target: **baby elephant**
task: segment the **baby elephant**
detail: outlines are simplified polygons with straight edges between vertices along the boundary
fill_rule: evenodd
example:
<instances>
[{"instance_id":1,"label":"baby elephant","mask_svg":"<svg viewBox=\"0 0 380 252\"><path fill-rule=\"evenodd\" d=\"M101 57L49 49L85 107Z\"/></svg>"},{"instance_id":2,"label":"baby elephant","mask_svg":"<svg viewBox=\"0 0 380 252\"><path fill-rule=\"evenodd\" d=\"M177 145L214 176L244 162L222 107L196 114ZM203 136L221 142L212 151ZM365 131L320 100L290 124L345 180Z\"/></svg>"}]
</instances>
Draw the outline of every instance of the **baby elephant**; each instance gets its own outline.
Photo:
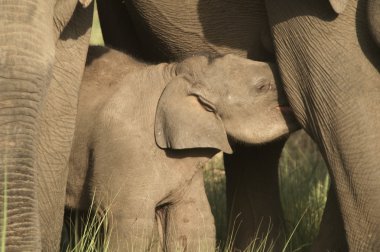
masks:
<instances>
[{"instance_id":1,"label":"baby elephant","mask_svg":"<svg viewBox=\"0 0 380 252\"><path fill-rule=\"evenodd\" d=\"M202 56L193 56L179 63L148 65L120 52L102 47L91 47L81 88L76 132L71 156L66 205L70 208L88 209L93 198L96 207L107 214L111 230L110 251L145 251L155 246L166 251L213 251L215 247L215 237L214 222L205 192L201 166L220 150L226 153L232 153L231 144L236 141L252 144L264 143L286 135L298 127L287 105L284 96L276 87L277 72L271 64L248 60L232 55L213 58Z\"/></svg>"}]
</instances>

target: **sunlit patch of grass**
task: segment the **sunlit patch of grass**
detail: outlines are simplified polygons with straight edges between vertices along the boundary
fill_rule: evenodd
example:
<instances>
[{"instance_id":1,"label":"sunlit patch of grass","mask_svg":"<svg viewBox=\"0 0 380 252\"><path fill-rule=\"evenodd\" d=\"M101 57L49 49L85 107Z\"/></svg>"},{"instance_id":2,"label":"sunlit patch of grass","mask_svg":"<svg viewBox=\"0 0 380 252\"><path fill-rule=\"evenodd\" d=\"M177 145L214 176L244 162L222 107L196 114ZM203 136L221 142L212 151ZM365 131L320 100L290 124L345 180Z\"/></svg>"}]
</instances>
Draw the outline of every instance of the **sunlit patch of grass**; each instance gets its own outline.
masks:
<instances>
[{"instance_id":1,"label":"sunlit patch of grass","mask_svg":"<svg viewBox=\"0 0 380 252\"><path fill-rule=\"evenodd\" d=\"M273 241L269 241L270 234L271 230L271 226L269 224L268 228L265 233L264 237L259 237L258 234L259 236L260 226L258 229L255 234L253 239L249 245L245 248L244 252L262 252L273 251L274 245L275 245ZM240 224L240 223L235 222L239 218L237 217L236 217L231 233L227 238L226 242L225 242L224 246L222 246L216 251L221 251L226 252L235 251L234 247L233 246L237 231L239 230Z\"/></svg>"},{"instance_id":2,"label":"sunlit patch of grass","mask_svg":"<svg viewBox=\"0 0 380 252\"><path fill-rule=\"evenodd\" d=\"M72 252L80 252L84 251L89 252L108 252L110 231L108 228L108 222L107 220L108 210L102 211L98 208L94 208L94 202L92 202L90 209L86 212L73 211L69 210L66 211L65 224L66 229L63 229L63 237L61 245L61 251Z\"/></svg>"},{"instance_id":3,"label":"sunlit patch of grass","mask_svg":"<svg viewBox=\"0 0 380 252\"><path fill-rule=\"evenodd\" d=\"M329 178L325 164L316 146L313 142L305 133L300 131L294 134L288 141L283 151L280 161L280 165L279 180L282 205L284 210L285 217L287 244L283 251L307 251L317 234L325 203L329 186ZM229 245L234 237L226 237L227 228L226 211L225 181L222 155L218 154L205 168L205 182L206 190L216 222L217 232L217 237L219 244L225 244L226 249L223 251L228 251ZM265 238L257 243L251 244L247 251L271 251L272 246L268 247L258 243L265 242Z\"/></svg>"},{"instance_id":4,"label":"sunlit patch of grass","mask_svg":"<svg viewBox=\"0 0 380 252\"><path fill-rule=\"evenodd\" d=\"M98 13L96 3L95 1L94 15L93 18L93 22L91 34L90 43L92 45L104 45L104 42L101 30Z\"/></svg>"},{"instance_id":5,"label":"sunlit patch of grass","mask_svg":"<svg viewBox=\"0 0 380 252\"><path fill-rule=\"evenodd\" d=\"M0 226L1 224L0 230L1 234L0 243L1 241L0 250L1 252L5 252L6 250L7 227L8 223L8 167L5 165L8 163L7 156L10 152L10 149L5 146L3 155L0 156L2 162L1 162L3 166L0 166L0 172L3 174L0 174L0 180L3 184L3 188L0 188L0 192L2 192L0 195Z\"/></svg>"},{"instance_id":6,"label":"sunlit patch of grass","mask_svg":"<svg viewBox=\"0 0 380 252\"><path fill-rule=\"evenodd\" d=\"M293 135L283 152L280 165L280 172L279 176L281 196L282 203L284 211L287 230L294 230L295 225L297 224L301 216L304 216L293 236L289 245L290 251L299 251L308 250L312 242L317 235L325 204L327 197L327 193L329 186L329 178L325 164L316 146L311 139L300 132Z\"/></svg>"},{"instance_id":7,"label":"sunlit patch of grass","mask_svg":"<svg viewBox=\"0 0 380 252\"><path fill-rule=\"evenodd\" d=\"M204 170L204 176L206 193L208 197L211 202L211 209L215 219L216 229L216 237L219 242L227 240L227 230L228 224L227 220L226 197L225 190L226 192L226 185L224 169L223 162L223 157L222 153L219 153L211 160L205 165Z\"/></svg>"}]
</instances>

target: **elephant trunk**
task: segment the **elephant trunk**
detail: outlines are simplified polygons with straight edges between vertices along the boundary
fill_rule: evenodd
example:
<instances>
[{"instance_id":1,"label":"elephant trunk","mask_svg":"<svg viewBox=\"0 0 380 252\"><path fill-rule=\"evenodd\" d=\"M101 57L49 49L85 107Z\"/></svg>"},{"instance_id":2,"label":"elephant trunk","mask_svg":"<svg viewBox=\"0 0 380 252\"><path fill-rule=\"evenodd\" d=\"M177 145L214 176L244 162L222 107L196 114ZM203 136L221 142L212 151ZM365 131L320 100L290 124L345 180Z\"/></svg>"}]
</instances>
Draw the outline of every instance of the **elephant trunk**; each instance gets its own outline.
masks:
<instances>
[{"instance_id":1,"label":"elephant trunk","mask_svg":"<svg viewBox=\"0 0 380 252\"><path fill-rule=\"evenodd\" d=\"M31 251L40 251L41 247L38 212L38 203L36 191L36 180L37 168L35 162L39 112L51 74L54 58L54 38L45 34L50 34L53 20L53 6L47 7L42 3L27 1L17 5L9 3L2 4L0 15L1 24L0 29L0 157L0 222L3 245L6 245L6 250ZM46 10L51 10L51 15L41 10L44 5Z\"/></svg>"},{"instance_id":2,"label":"elephant trunk","mask_svg":"<svg viewBox=\"0 0 380 252\"><path fill-rule=\"evenodd\" d=\"M1 66L0 77L0 143L1 147L0 152L0 198L1 226L6 225L6 229L7 245L11 246L17 244L18 248L24 244L29 246L36 241L35 237L38 236L39 226L37 212L36 183L37 168L34 163L36 150L37 121L38 117L38 108L42 99L41 89L38 84L41 80L38 75L32 77L30 73L17 77L8 76L10 72L21 73L17 70ZM36 245L37 244L33 244L33 249ZM30 78L26 77L28 74Z\"/></svg>"}]
</instances>

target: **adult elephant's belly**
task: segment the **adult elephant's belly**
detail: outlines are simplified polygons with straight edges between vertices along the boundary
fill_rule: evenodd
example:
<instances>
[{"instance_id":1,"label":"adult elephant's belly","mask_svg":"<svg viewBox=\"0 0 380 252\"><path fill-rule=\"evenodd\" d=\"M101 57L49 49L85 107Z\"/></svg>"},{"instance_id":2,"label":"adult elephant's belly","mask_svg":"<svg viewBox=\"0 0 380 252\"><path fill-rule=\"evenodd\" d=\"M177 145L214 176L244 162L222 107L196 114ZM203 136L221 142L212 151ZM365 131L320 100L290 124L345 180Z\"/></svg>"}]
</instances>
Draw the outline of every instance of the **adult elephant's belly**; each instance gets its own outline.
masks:
<instances>
[{"instance_id":1,"label":"adult elephant's belly","mask_svg":"<svg viewBox=\"0 0 380 252\"><path fill-rule=\"evenodd\" d=\"M183 1L161 0L136 0L134 1L127 1L127 7L134 24L137 29L137 34L144 48L149 51L149 55L154 55L155 59L166 60L171 60L197 53L204 53L221 54L232 53L258 60L267 60L271 58L271 54L263 47L262 40L269 37L269 32L264 4L260 1L231 1L217 0L209 1L193 0Z\"/></svg>"}]
</instances>

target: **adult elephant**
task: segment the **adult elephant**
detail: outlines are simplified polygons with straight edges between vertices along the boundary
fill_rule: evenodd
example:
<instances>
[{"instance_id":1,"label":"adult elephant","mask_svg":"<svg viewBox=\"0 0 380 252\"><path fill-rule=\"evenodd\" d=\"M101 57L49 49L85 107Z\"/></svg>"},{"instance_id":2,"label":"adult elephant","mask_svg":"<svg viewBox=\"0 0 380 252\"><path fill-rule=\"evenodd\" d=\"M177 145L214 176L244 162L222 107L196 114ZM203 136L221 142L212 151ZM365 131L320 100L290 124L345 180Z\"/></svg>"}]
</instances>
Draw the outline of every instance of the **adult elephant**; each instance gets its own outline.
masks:
<instances>
[{"instance_id":1,"label":"adult elephant","mask_svg":"<svg viewBox=\"0 0 380 252\"><path fill-rule=\"evenodd\" d=\"M380 217L378 211L380 198L379 169L377 168L380 137L380 119L376 112L379 101L379 50L375 42L378 34L376 14L370 6L378 6L374 2L363 0L323 0L317 1L309 0L213 1L197 0L178 3L171 1L127 1L125 7L120 0L104 1L99 1L99 13L106 44L124 49L142 58L157 61L178 59L182 56L199 52L220 53L234 53L257 60L269 60L273 57L266 29L270 27L275 46L275 51L288 97L302 125L318 144L329 166L332 184L318 239L314 246L316 251L331 250L362 250L378 248ZM280 234L281 216L277 177L277 161L284 142L279 142L265 146L235 149L236 155L226 157L228 200L232 221L239 212L243 221L236 236L235 247L242 248L248 244L261 224L261 230L266 232L269 222L273 224L272 241Z\"/></svg>"},{"instance_id":2,"label":"adult elephant","mask_svg":"<svg viewBox=\"0 0 380 252\"><path fill-rule=\"evenodd\" d=\"M336 212L336 218L325 218L324 222L329 222L330 226L324 225L318 237L330 236L336 238L333 244L319 244L318 252L328 248L340 251L347 250L346 245L350 251L380 251L380 171L379 163L380 141L380 49L376 43L378 32L379 19L375 19L374 13L380 13L380 5L373 0L332 0L328 1L300 0L266 0L267 8L275 46L276 55L281 71L282 80L291 105L300 123L318 144L323 155L328 164L332 182L332 192L336 192L337 201L334 200L334 193L330 193L327 204L328 209L337 202L340 212Z\"/></svg>"},{"instance_id":3,"label":"adult elephant","mask_svg":"<svg viewBox=\"0 0 380 252\"><path fill-rule=\"evenodd\" d=\"M188 1L156 0L139 0L129 1L115 0L98 0L98 9L103 35L106 44L113 47L120 48L142 59L155 62L177 60L187 56L199 53L216 54L232 53L255 60L268 61L274 61L267 17L263 0L223 1L224 0L209 1L198 0ZM225 157L225 162L227 169L228 207L231 211L231 229L239 226L235 242L237 247L245 248L255 236L260 226L259 236L265 236L270 225L272 229L269 240L281 240L283 222L278 183L278 162L284 142L282 140L277 142L265 145L247 148L234 146L235 155ZM234 198L234 194L244 194L250 196L243 198ZM242 183L243 174L249 177L249 183Z\"/></svg>"},{"instance_id":4,"label":"adult elephant","mask_svg":"<svg viewBox=\"0 0 380 252\"><path fill-rule=\"evenodd\" d=\"M5 239L6 251L58 251L63 218L64 200L67 172L67 163L74 131L78 92L86 57L92 20L92 7L85 8L76 0L67 0L47 1L43 0L11 1L1 0L0 5L0 153L0 221L4 231L1 236ZM85 6L89 1L81 0Z\"/></svg>"}]
</instances>

